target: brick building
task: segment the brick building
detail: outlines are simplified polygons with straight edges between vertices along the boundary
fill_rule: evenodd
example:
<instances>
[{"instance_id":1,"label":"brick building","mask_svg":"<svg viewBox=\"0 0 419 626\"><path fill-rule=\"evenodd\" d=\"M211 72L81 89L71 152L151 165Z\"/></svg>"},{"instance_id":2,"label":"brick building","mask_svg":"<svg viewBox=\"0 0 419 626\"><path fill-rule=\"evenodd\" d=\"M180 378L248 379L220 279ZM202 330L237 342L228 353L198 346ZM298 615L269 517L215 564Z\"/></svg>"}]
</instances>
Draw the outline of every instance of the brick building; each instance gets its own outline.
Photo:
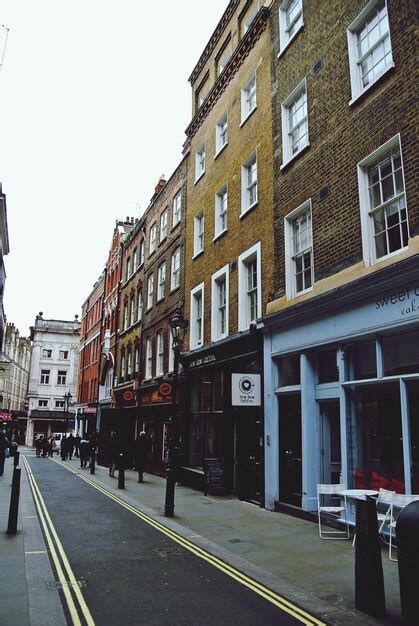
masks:
<instances>
[{"instance_id":1,"label":"brick building","mask_svg":"<svg viewBox=\"0 0 419 626\"><path fill-rule=\"evenodd\" d=\"M184 365L188 373L190 422L183 436L187 467L183 481L202 487L205 457L224 458L224 482L226 491L256 502L263 502L263 406L259 396L263 363L260 324L273 284L273 221L271 81L271 45L269 32L270 2L229 1L229 3L190 77L193 101L193 117L186 131L190 147L188 171L188 203L185 248L185 316L189 321L189 331L185 342ZM241 392L239 384L244 384L254 394Z\"/></svg>"},{"instance_id":2,"label":"brick building","mask_svg":"<svg viewBox=\"0 0 419 626\"><path fill-rule=\"evenodd\" d=\"M415 177L417 173L415 113L415 3L390 0L344 0L311 2L298 0L275 3L270 17L272 73L274 157L275 293L265 319L265 456L266 506L271 509L290 504L310 511L317 508L316 483L344 482L350 487L370 485L408 493L419 491L419 432L416 418L419 405L419 316L419 214Z\"/></svg>"},{"instance_id":3,"label":"brick building","mask_svg":"<svg viewBox=\"0 0 419 626\"><path fill-rule=\"evenodd\" d=\"M76 415L78 423L78 431L81 436L95 431L97 415L101 353L101 335L105 273L103 272L93 287L91 292L82 307L82 311L80 335L80 348L78 370Z\"/></svg>"}]
</instances>

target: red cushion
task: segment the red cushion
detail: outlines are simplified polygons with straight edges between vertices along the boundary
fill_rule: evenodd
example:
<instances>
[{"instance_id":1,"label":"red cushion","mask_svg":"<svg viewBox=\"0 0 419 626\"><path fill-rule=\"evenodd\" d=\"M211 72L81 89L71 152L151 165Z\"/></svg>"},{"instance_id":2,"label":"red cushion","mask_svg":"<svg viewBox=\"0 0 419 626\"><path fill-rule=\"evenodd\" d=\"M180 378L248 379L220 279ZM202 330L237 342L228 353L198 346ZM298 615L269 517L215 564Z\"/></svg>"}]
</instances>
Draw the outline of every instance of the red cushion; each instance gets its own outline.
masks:
<instances>
[{"instance_id":1,"label":"red cushion","mask_svg":"<svg viewBox=\"0 0 419 626\"><path fill-rule=\"evenodd\" d=\"M370 487L375 490L379 491L380 488L390 490L391 485L391 481L387 479L383 476L379 474L374 471L372 471L371 476L371 480Z\"/></svg>"},{"instance_id":2,"label":"red cushion","mask_svg":"<svg viewBox=\"0 0 419 626\"><path fill-rule=\"evenodd\" d=\"M405 492L405 484L402 482L398 480L393 478L390 485L390 490L394 491L399 494L404 494Z\"/></svg>"},{"instance_id":3,"label":"red cushion","mask_svg":"<svg viewBox=\"0 0 419 626\"><path fill-rule=\"evenodd\" d=\"M355 484L355 488L360 489L366 489L367 485L366 481L365 472L361 469L356 469L354 473Z\"/></svg>"}]
</instances>

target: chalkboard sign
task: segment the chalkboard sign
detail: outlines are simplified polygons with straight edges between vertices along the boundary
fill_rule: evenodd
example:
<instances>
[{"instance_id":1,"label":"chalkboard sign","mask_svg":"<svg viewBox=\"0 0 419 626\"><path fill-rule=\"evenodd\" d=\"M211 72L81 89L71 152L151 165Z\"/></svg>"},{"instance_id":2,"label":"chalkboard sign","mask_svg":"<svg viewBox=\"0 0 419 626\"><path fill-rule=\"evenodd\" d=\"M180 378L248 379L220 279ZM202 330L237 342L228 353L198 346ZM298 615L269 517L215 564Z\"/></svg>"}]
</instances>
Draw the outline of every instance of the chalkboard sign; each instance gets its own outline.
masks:
<instances>
[{"instance_id":1,"label":"chalkboard sign","mask_svg":"<svg viewBox=\"0 0 419 626\"><path fill-rule=\"evenodd\" d=\"M210 494L211 495L221 495L225 494L224 467L224 459L220 458L206 458L204 461L204 495Z\"/></svg>"}]
</instances>

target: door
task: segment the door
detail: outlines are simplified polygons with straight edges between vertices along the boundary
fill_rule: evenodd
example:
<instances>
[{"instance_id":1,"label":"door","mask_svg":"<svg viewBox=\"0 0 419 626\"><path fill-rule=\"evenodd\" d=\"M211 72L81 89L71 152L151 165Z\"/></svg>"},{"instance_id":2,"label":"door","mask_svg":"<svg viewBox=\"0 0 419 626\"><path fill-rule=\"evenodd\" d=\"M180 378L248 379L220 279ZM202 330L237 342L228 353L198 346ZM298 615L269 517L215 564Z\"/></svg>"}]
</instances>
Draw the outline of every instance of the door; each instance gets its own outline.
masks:
<instances>
[{"instance_id":1,"label":"door","mask_svg":"<svg viewBox=\"0 0 419 626\"><path fill-rule=\"evenodd\" d=\"M341 452L340 411L339 400L319 401L320 419L320 428L321 472L321 479L324 484L336 484L340 483L341 471Z\"/></svg>"},{"instance_id":2,"label":"door","mask_svg":"<svg viewBox=\"0 0 419 626\"><path fill-rule=\"evenodd\" d=\"M235 456L236 460L235 469L235 492L241 499L260 504L262 503L263 493L264 464L263 463L263 426L261 417L254 415L246 416L242 414L237 416L235 429L236 435L236 442Z\"/></svg>"},{"instance_id":3,"label":"door","mask_svg":"<svg viewBox=\"0 0 419 626\"><path fill-rule=\"evenodd\" d=\"M280 455L280 501L296 506L301 507L302 491L302 443L301 420L301 404L300 393L279 396L279 435L280 439L279 443Z\"/></svg>"}]
</instances>

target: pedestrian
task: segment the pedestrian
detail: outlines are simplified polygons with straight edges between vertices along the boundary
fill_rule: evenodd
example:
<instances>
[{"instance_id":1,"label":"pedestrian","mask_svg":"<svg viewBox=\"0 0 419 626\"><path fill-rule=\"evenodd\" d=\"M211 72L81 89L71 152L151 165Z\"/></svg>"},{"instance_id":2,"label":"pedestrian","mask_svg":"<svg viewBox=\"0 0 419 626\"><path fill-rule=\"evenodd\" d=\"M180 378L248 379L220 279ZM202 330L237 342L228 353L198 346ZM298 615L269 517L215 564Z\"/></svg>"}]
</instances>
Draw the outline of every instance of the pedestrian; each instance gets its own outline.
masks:
<instances>
[{"instance_id":1,"label":"pedestrian","mask_svg":"<svg viewBox=\"0 0 419 626\"><path fill-rule=\"evenodd\" d=\"M119 461L119 454L120 450L119 447L119 443L115 432L112 432L109 442L109 453L110 457L109 468L109 477L115 477L114 474Z\"/></svg>"},{"instance_id":2,"label":"pedestrian","mask_svg":"<svg viewBox=\"0 0 419 626\"><path fill-rule=\"evenodd\" d=\"M53 457L53 451L54 437L52 434L48 439L48 455L46 456Z\"/></svg>"},{"instance_id":3,"label":"pedestrian","mask_svg":"<svg viewBox=\"0 0 419 626\"><path fill-rule=\"evenodd\" d=\"M81 440L81 438L79 434L77 434L74 438L74 453L76 458L80 457L79 456L79 447Z\"/></svg>"},{"instance_id":4,"label":"pedestrian","mask_svg":"<svg viewBox=\"0 0 419 626\"><path fill-rule=\"evenodd\" d=\"M9 448L9 441L4 431L0 431L0 476L3 476L4 472L4 467L6 455Z\"/></svg>"},{"instance_id":5,"label":"pedestrian","mask_svg":"<svg viewBox=\"0 0 419 626\"><path fill-rule=\"evenodd\" d=\"M90 444L87 438L82 438L80 442L79 448L80 460L80 465L81 469L85 469L87 467L87 463L89 459L90 448Z\"/></svg>"},{"instance_id":6,"label":"pedestrian","mask_svg":"<svg viewBox=\"0 0 419 626\"><path fill-rule=\"evenodd\" d=\"M44 458L49 456L49 442L47 437L45 436L43 436L42 441L42 455Z\"/></svg>"},{"instance_id":7,"label":"pedestrian","mask_svg":"<svg viewBox=\"0 0 419 626\"><path fill-rule=\"evenodd\" d=\"M67 439L65 435L64 434L61 440L61 459L66 462L68 453L67 450Z\"/></svg>"},{"instance_id":8,"label":"pedestrian","mask_svg":"<svg viewBox=\"0 0 419 626\"><path fill-rule=\"evenodd\" d=\"M72 458L74 451L74 437L72 433L71 432L69 436L67 439L67 452L70 462L72 459Z\"/></svg>"},{"instance_id":9,"label":"pedestrian","mask_svg":"<svg viewBox=\"0 0 419 626\"><path fill-rule=\"evenodd\" d=\"M145 431L141 431L135 442L134 447L134 460L135 468L138 473L138 483L143 483L143 473L145 469L147 461L147 456L150 449L150 443L148 439Z\"/></svg>"},{"instance_id":10,"label":"pedestrian","mask_svg":"<svg viewBox=\"0 0 419 626\"><path fill-rule=\"evenodd\" d=\"M42 444L42 437L38 436L35 440L36 456L36 457L40 457L41 456Z\"/></svg>"}]
</instances>

